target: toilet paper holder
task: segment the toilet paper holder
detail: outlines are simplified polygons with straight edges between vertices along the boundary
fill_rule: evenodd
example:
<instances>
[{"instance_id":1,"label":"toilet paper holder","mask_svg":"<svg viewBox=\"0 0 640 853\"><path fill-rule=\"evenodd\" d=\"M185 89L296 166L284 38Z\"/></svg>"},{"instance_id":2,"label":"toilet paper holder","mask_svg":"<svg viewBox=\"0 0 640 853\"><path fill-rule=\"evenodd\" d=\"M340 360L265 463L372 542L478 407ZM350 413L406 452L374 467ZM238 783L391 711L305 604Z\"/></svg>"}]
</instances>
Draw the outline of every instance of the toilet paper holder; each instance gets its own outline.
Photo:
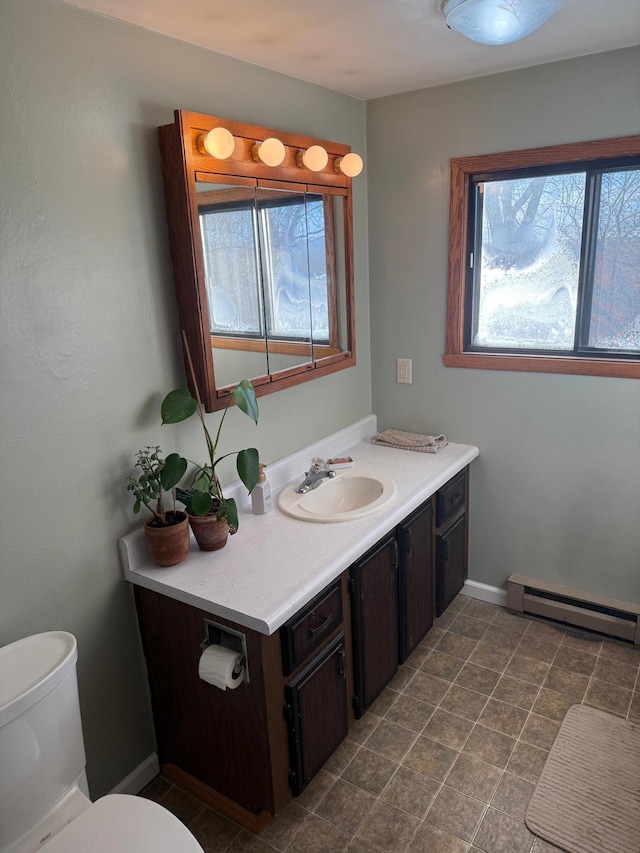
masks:
<instances>
[{"instance_id":1,"label":"toilet paper holder","mask_svg":"<svg viewBox=\"0 0 640 853\"><path fill-rule=\"evenodd\" d=\"M242 655L242 659L238 663L234 669L234 674L236 674L236 670L244 664L245 672L245 682L250 682L246 641L246 636L240 632L210 620L206 619L204 621L205 636L199 647L203 650L211 645L219 645Z\"/></svg>"}]
</instances>

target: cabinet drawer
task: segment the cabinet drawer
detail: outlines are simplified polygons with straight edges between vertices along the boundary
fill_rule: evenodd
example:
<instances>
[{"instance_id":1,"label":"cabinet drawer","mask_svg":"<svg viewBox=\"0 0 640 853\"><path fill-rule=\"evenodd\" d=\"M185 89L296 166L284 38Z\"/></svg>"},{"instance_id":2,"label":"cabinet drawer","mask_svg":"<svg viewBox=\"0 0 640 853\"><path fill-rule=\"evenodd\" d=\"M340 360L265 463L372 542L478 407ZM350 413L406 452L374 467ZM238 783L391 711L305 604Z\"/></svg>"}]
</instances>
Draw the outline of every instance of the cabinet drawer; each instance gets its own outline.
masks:
<instances>
[{"instance_id":1,"label":"cabinet drawer","mask_svg":"<svg viewBox=\"0 0 640 853\"><path fill-rule=\"evenodd\" d=\"M436 526L439 527L455 514L460 508L464 506L466 498L466 469L465 469L445 484L436 494Z\"/></svg>"},{"instance_id":2,"label":"cabinet drawer","mask_svg":"<svg viewBox=\"0 0 640 853\"><path fill-rule=\"evenodd\" d=\"M341 624L343 619L341 583L340 579L325 589L291 619L283 625L281 632L284 674L289 674Z\"/></svg>"}]
</instances>

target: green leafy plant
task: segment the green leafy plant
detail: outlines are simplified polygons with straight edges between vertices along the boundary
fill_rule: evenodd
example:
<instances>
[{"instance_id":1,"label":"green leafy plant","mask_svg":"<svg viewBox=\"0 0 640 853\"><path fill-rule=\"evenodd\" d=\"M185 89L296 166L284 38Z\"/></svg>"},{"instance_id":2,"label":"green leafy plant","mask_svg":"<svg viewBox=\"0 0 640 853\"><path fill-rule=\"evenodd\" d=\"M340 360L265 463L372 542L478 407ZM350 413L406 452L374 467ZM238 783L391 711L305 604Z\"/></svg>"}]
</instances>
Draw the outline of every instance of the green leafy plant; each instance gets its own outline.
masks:
<instances>
[{"instance_id":1,"label":"green leafy plant","mask_svg":"<svg viewBox=\"0 0 640 853\"><path fill-rule=\"evenodd\" d=\"M137 453L136 467L140 469L141 473L138 477L130 476L127 488L135 496L134 512L138 513L144 504L153 515L156 526L167 526L176 523L175 514L175 492L172 511L165 510L163 499L163 492L173 491L177 484L184 475L187 467L187 461L175 453L169 455L166 459L162 458L160 447L149 446Z\"/></svg>"},{"instance_id":2,"label":"green leafy plant","mask_svg":"<svg viewBox=\"0 0 640 853\"><path fill-rule=\"evenodd\" d=\"M236 501L232 498L225 498L215 469L221 460L236 454L238 475L250 493L258 481L259 471L259 452L254 448L235 451L216 457L222 427L231 401L229 397L214 439L212 439L205 422L202 404L185 389L175 389L166 396L161 405L162 424L173 424L181 422L197 413L202 425L209 457L208 463L198 468L188 490L177 489L177 497L191 514L201 517L214 514L218 520L226 519L234 532L238 527L238 515ZM257 424L259 412L254 389L249 380L243 380L234 388L233 397L238 408Z\"/></svg>"}]
</instances>

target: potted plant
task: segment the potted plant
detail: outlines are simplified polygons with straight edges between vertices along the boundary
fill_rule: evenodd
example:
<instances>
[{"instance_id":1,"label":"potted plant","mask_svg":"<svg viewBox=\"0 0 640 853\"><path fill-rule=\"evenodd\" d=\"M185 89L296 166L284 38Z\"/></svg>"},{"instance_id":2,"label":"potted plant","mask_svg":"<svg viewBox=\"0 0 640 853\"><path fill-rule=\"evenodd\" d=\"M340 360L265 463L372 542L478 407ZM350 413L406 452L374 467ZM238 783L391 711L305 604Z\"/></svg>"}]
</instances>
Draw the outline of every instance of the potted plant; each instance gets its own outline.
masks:
<instances>
[{"instance_id":1,"label":"potted plant","mask_svg":"<svg viewBox=\"0 0 640 853\"><path fill-rule=\"evenodd\" d=\"M209 459L205 465L197 468L188 490L177 489L177 497L186 507L191 527L201 550L217 550L225 546L229 533L235 533L239 525L236 501L232 498L225 498L215 469L222 459L235 455L238 475L250 493L258 481L259 473L259 461L258 452L254 447L216 456L221 431L232 397L228 398L215 438L212 439L205 422L202 404L185 389L175 389L166 396L161 405L162 424L176 424L197 413L203 428ZM235 388L232 396L238 408L257 424L259 411L254 390L249 380L242 380Z\"/></svg>"},{"instance_id":2,"label":"potted plant","mask_svg":"<svg viewBox=\"0 0 640 853\"><path fill-rule=\"evenodd\" d=\"M188 552L190 543L189 536L188 517L186 513L175 508L175 491L172 510L165 510L163 492L173 490L186 471L187 462L175 453L163 460L160 447L149 447L137 452L136 466L141 472L138 477L130 476L127 489L133 492L135 498L134 512L138 514L143 504L152 514L144 523L145 539L150 556L156 564L165 567L175 565L183 560Z\"/></svg>"}]
</instances>

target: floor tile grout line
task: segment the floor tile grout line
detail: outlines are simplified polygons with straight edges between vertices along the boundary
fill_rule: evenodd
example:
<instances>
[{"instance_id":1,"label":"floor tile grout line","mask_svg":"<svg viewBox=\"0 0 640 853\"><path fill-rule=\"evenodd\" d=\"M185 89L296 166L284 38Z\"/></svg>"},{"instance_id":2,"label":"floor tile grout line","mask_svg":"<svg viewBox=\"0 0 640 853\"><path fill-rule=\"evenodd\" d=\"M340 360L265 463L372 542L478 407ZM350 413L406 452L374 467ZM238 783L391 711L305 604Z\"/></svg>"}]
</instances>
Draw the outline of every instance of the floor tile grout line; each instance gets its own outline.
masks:
<instances>
[{"instance_id":1,"label":"floor tile grout line","mask_svg":"<svg viewBox=\"0 0 640 853\"><path fill-rule=\"evenodd\" d=\"M379 800L382 795L382 791L381 793L374 797L374 801L371 805L371 807L367 810L354 833L352 835L351 841L348 843L350 844L353 839L356 838L363 826L375 804ZM392 779L397 773L397 768L393 775L392 774ZM344 780L347 784L354 784L352 783L348 783Z\"/></svg>"},{"instance_id":2,"label":"floor tile grout line","mask_svg":"<svg viewBox=\"0 0 640 853\"><path fill-rule=\"evenodd\" d=\"M527 627L521 636L506 664L505 668L499 673L500 677L501 677L507 674L506 671L511 662L517 653L521 642L528 630L528 625ZM498 686L499 682L498 682L491 692L487 697L487 701L481 712L479 717L473 722L477 724L480 718L484 712L489 701L492 699L495 701L500 701L507 705L512 705L513 703L504 702L504 701L497 698L493 695ZM451 686L457 686L478 694L483 696L488 695L481 692L472 688L466 687L454 681L455 682L451 682ZM448 711L445 709L440 707L442 702L443 702L450 691L450 687L449 689L440 702L436 707L436 710L440 709L446 712L462 718L460 714L456 714L452 711ZM518 679L513 676L507 676L513 678L516 680L521 681L532 686L538 686L539 688L538 693L536 697L536 701L541 689L542 689L542 685L536 685L530 682L527 682L522 679ZM470 662L470 658L473 653L479 642L483 642L481 637L480 639L476 641L476 647L471 651L469 657L462 664ZM490 728L492 727L487 725L484 727L491 729L492 731L496 731L500 734L504 734L509 737L513 737L512 736L500 731ZM530 709L522 708L517 705L513 706L521 710L526 711L530 714ZM553 660L557 654L557 649L555 652ZM489 671L495 672L495 670L491 670ZM431 676L436 678L439 676ZM533 660L537 660L534 657ZM553 664L549 664L550 667ZM526 726L526 720L525 723Z\"/></svg>"},{"instance_id":3,"label":"floor tile grout line","mask_svg":"<svg viewBox=\"0 0 640 853\"><path fill-rule=\"evenodd\" d=\"M463 754L463 750L471 735L475 729L479 724L479 720L481 719L482 715L486 709L487 706L492 697L493 693L497 687L497 683L495 688L494 687L490 695L486 697L485 703L480 713L477 718L474 722L474 725L469 734L462 748L459 752L460 755ZM465 843L469 844L469 849L473 844L475 839L486 816L487 812L489 808L489 803L483 804L484 806L483 810L475 830L472 837L471 841L465 841ZM499 678L498 683L504 674L511 661L516 653L516 651L520 643L520 639L514 649L511 655L508 660L504 670L500 675L500 679ZM454 766L458 759L457 758L451 768L449 768L440 788L438 794L439 794L442 789L446 785L446 781L451 773ZM469 661L470 657L473 653L477 647L479 642L482 642L482 636L478 640L477 638L474 648L470 653L465 662L465 663ZM515 744L506 763L504 768L499 768L504 776L506 769L507 764L508 766L508 761L512 753L515 748ZM426 814L424 820L427 820L429 812L433 804L432 804ZM439 709L442 702L448 693L449 691L447 692L437 707ZM496 789L492 792L491 797L495 794L495 790L497 790L497 784ZM499 610L494 618L493 622L500 612ZM527 629L524 630L523 637L526 632ZM464 689L470 689L469 687ZM479 757L478 760L482 760ZM478 756L473 756L476 758ZM495 766L494 764L490 766ZM457 835L453 837L458 837ZM473 691L476 692L478 691ZM484 694L479 694L482 695ZM488 763L490 762L485 762ZM498 784L499 786L499 781ZM460 793L462 792L457 792ZM434 801L435 803L435 798ZM459 839L462 840L464 839Z\"/></svg>"},{"instance_id":4,"label":"floor tile grout line","mask_svg":"<svg viewBox=\"0 0 640 853\"><path fill-rule=\"evenodd\" d=\"M366 747L371 752L397 764L395 769L385 784L382 789L378 794L374 794L366 789L362 788L354 783L350 782L346 779L343 778L343 774L350 765L355 758L358 753L355 754L349 763L342 772L338 779L342 779L346 784L350 784L359 789L371 794L378 800L381 799L393 780L397 775L401 767L407 767L407 769L412 769L403 763L405 759L415 744L421 736L421 734L411 733L415 736L413 742L409 748L405 752L399 762L387 755L371 748L370 746ZM378 727L380 723L378 723L375 728L367 737L363 743L359 745L360 747L359 752L365 747L370 737L374 734ZM414 817L418 817L394 804L387 800L383 800L408 815ZM360 830L362 824L366 818L365 816L362 822L359 826L356 832L353 837L355 837ZM379 719L381 721L385 719L385 716ZM431 781L437 781L436 779ZM324 796L322 801L324 800Z\"/></svg>"},{"instance_id":5,"label":"floor tile grout line","mask_svg":"<svg viewBox=\"0 0 640 853\"><path fill-rule=\"evenodd\" d=\"M531 746L535 746L532 744L527 744L527 741L522 740L521 736L525 729L529 720L534 712L533 710L537 702L540 697L543 687L543 685L546 680L546 675L545 678L538 688L538 691L525 720L524 724L516 740L516 742L509 760L510 761L519 743L523 743ZM562 645L562 639L551 662L550 667L551 668L557 656ZM545 750L548 755L549 750ZM524 637L527 632L525 631ZM525 781L531 781L530 779ZM537 746L533 748L538 748Z\"/></svg>"},{"instance_id":6,"label":"floor tile grout line","mask_svg":"<svg viewBox=\"0 0 640 853\"><path fill-rule=\"evenodd\" d=\"M613 686L623 690L627 689L618 684L614 684L613 682L609 682L596 678L595 673L597 666L597 661L602 660L616 663L615 659L608 658L604 655L605 641L602 641L599 652L596 657L597 658L592 675L589 677L589 681L581 704L584 704L584 700L586 699L593 681ZM635 686L638 682L638 678L640 673L640 669L637 670L634 687L629 691L631 695L628 703L626 712L622 715L624 719L628 719L634 692ZM619 717L620 715L608 708L603 708L595 705L591 707L611 713Z\"/></svg>"},{"instance_id":7,"label":"floor tile grout line","mask_svg":"<svg viewBox=\"0 0 640 853\"><path fill-rule=\"evenodd\" d=\"M542 691L546 677L539 686L537 695L531 708L528 712L525 722L517 738L516 743L512 751L512 755L516 748L518 743L523 743L531 746L535 746L522 739L522 733L525 729L528 722L534 712L535 706ZM593 668L592 673L588 679L587 686L583 694L580 704L583 704L588 692L592 680L595 680L595 673L597 665L597 661L601 656L604 648L604 644L601 644L599 651L595 655L596 659L596 663ZM560 650L563 647L564 639L569 635L565 632L563 637L549 666L553 666ZM473 846L485 816L491 804L491 800L490 802L485 810L484 815L477 828L476 832L473 837L471 844ZM514 655L515 655L523 639L526 635L529 629L528 626L515 650ZM536 840L534 836L529 847L529 853L531 853ZM640 676L640 669L639 667L636 677L636 685ZM492 800L495 795L495 790L492 796ZM503 773L507 771L505 766ZM569 672L574 672L571 670L565 670ZM544 750L548 754L549 750ZM557 668L564 669L562 666ZM500 809L496 809L497 811L501 811ZM530 625L535 623L530 622ZM526 822L523 822L526 827ZM524 781L530 781L529 779ZM508 761L507 766L508 768Z\"/></svg>"},{"instance_id":8,"label":"floor tile grout line","mask_svg":"<svg viewBox=\"0 0 640 853\"><path fill-rule=\"evenodd\" d=\"M516 742L510 754L509 761L516 749L518 742L534 748L539 749L547 753L550 751L535 744L530 743L527 741L522 739L522 734L532 714L533 715L540 716L544 719L554 722L558 722L558 721L540 714L535 714L534 709L543 689L552 690L548 687L545 688L546 677L540 685L536 685L529 682L524 682L524 679L518 679L514 676L510 676L519 681L522 681L527 684L538 687L536 697L530 709L521 708L517 705L513 706L527 712L527 716L518 736L515 738ZM536 622L533 620L527 620L529 623L524 631L521 635L516 646L509 659L502 673L500 673L501 677L507 674L506 671L509 665L519 650L525 657L531 657L524 654L524 649L520 649L522 641L527 635L531 626L538 624L546 624ZM492 698L495 701L504 701L494 697L494 693L498 685L496 686L489 696L478 718L474 721L474 727L479 724L492 731L496 731L498 734L502 734L508 737L513 737L513 736L497 730L486 724L480 723L480 719L486 708L489 702ZM568 635L563 629L561 639L550 662L548 661L540 661L543 663L548 663L549 669L555 665L564 671L574 674L573 670L569 670L558 666L555 662L559 652L563 645L565 639ZM436 710L441 709L443 712L452 714L462 719L467 719L454 712L441 708L442 703L450 691L450 688L440 701L436 707ZM476 640L476 645L469 655L463 662L463 666L468 662L470 662L470 658L479 643L483 641L483 637ZM583 703L586 696L591 679L594 676L590 676L584 692L579 704ZM601 655L604 647L602 644L595 656L598 659ZM531 780L517 774L518 773L513 773L516 777L530 782ZM561 693L560 695L566 696L569 699L575 699L568 694ZM466 687L463 689L471 690L476 693L480 692L471 688ZM434 647L432 648L432 652L437 650L439 643ZM457 685L459 687L463 687L463 685L459 685L454 681L451 686ZM465 741L465 745L473 731L473 728L469 735ZM455 632L450 632L446 629L444 633L451 633L455 634ZM424 728L421 736L429 736L424 734ZM505 703L504 704L510 705L513 703ZM499 614L499 612L494 619L495 620ZM463 636L465 635L460 635L456 634L456 636ZM536 658L531 658L534 660L539 660ZM510 630L506 627L507 632ZM544 638L541 642L545 642ZM436 678L439 676L431 676ZM478 694L482 696L486 694ZM438 740L434 742L440 743ZM476 639L474 638L466 638L469 639ZM580 673L575 673L575 674L580 675ZM506 766L503 770L506 771ZM458 658L456 659L460 660L462 659ZM444 678L439 680L445 680ZM557 692L556 690L551 692ZM443 654L447 653L441 652Z\"/></svg>"},{"instance_id":9,"label":"floor tile grout line","mask_svg":"<svg viewBox=\"0 0 640 853\"><path fill-rule=\"evenodd\" d=\"M519 734L518 737L514 739L514 744L511 750L503 768L502 769L503 773L506 772L507 768L516 749L518 745L519 739ZM523 638L526 634L529 629L529 625L527 625L520 638L511 656L507 665L507 668L515 656L521 643ZM531 711L529 711L526 718L521 730L520 731L520 735L524 731L524 727L525 727L529 718ZM541 686L536 695L536 699L533 703L531 707L532 709L537 699L540 694ZM494 693L498 686L496 683L496 686L492 692L490 698L492 698ZM504 736L509 737L509 734ZM495 701L501 701L496 699ZM481 827L478 825L478 829ZM504 704L509 704L508 702ZM517 705L513 707L518 707ZM498 680L498 684L500 683ZM521 710L525 710L524 708ZM506 673L506 667L505 670ZM486 710L486 704L485 707ZM485 812L486 815L486 809ZM483 712L484 714L484 709ZM475 839L475 834L474 837Z\"/></svg>"},{"instance_id":10,"label":"floor tile grout line","mask_svg":"<svg viewBox=\"0 0 640 853\"><path fill-rule=\"evenodd\" d=\"M403 754L401 759L399 760L379 751L367 745L369 739L377 730L380 724L380 722L361 745L362 748L366 747L371 752L397 764L397 767L390 778L388 783L385 784L384 790L395 775L400 767L403 766L403 762L421 735L419 734L411 733L415 736L411 745ZM386 719L385 718L381 718L381 722ZM394 725L391 722L390 725Z\"/></svg>"},{"instance_id":11,"label":"floor tile grout line","mask_svg":"<svg viewBox=\"0 0 640 853\"><path fill-rule=\"evenodd\" d=\"M443 713L447 713L445 709L439 708L442 702L448 694L450 690L454 683L455 682L451 682L445 693L441 699L435 707L433 712L431 715L430 719L423 728L422 733L418 735L418 736L414 742L414 746L418 741L419 737L425 737L433 742L443 746L452 750L458 753L458 756L461 755L465 745L471 735L477 724L477 721L469 721L464 718L457 716L459 715L453 715L458 717L460 719L464 719L468 722L473 722L473 726L465 740L460 749L453 748L446 744L441 744L441 742L429 737L423 734L429 722L433 717L436 711L440 709ZM449 769L448 769L443 780L439 782L439 786L427 810L420 823L420 826L426 822L431 823L427 819L428 815L441 792L445 785L445 781L449 776L454 766L458 759L457 756ZM467 658L462 661L462 668L469 660L469 658L477 646L481 639L476 639L474 647ZM412 839L409 843L405 849L408 849L408 846L412 843L419 828L419 825L413 835ZM433 652L435 651L438 644L436 644L436 647L432 647L428 656L426 657L430 657ZM403 689L403 694L406 687L410 684L413 679L413 676L407 683ZM438 676L432 675L429 673L424 673L430 675L434 678L438 678ZM391 778L384 789L385 791L391 781ZM445 629L443 636L448 633L448 629ZM408 750L404 757L405 759L408 754L410 750ZM488 701L488 696L485 704L485 708ZM396 775L398 771L396 769L394 776ZM438 680L446 681L446 679L440 679ZM465 842L463 843L469 843L461 839L459 839ZM439 780L431 780L436 782ZM459 836L451 836L457 838ZM404 694L409 696L411 694ZM473 637L468 639L474 639ZM422 669L417 671L423 671ZM482 693L478 695L483 695ZM424 704L429 704L428 702ZM424 778L429 778L428 776ZM458 660L460 659L455 658ZM463 611L458 611L461 612ZM487 623L490 624L492 623ZM451 632L454 633L456 632ZM461 635L456 635L459 636ZM449 656L452 657L454 656ZM426 658L425 661L426 663ZM465 688L468 689L470 688ZM420 774L423 775L425 774ZM450 789L453 790L455 789ZM461 792L456 792L459 793ZM483 813L484 815L484 810Z\"/></svg>"},{"instance_id":12,"label":"floor tile grout line","mask_svg":"<svg viewBox=\"0 0 640 853\"><path fill-rule=\"evenodd\" d=\"M515 740L514 745L511 750L509 757L506 762L504 768L502 768L503 777L507 770L510 761L516 749L519 742L528 743L525 741L521 741L521 735L526 725L529 718L533 712L533 709L542 690L542 684L538 686L538 691L536 695L536 698L527 713L527 717L518 736ZM469 845L473 846L486 816L491 805L491 801L495 795L498 786L497 785L491 796L491 799L485 808ZM530 620L529 623L522 634L503 672L504 676L509 665L517 653L521 645L523 639L526 635L532 622ZM557 655L559 649L562 643L562 639L550 665L553 665L553 661ZM535 842L535 837L531 842L529 849L530 852ZM493 698L493 694L497 688L497 684L492 693L490 698ZM512 774L518 778L523 778L516 775L518 774ZM501 811L500 809L496 809L496 811ZM523 781L531 781L526 779ZM501 701L496 699L495 701Z\"/></svg>"},{"instance_id":13,"label":"floor tile grout line","mask_svg":"<svg viewBox=\"0 0 640 853\"><path fill-rule=\"evenodd\" d=\"M458 791L454 788L446 785L446 783L454 768L460 755L464 754L464 747L468 741L471 736L477 725L482 725L479 721L491 698L491 695L487 695L485 705L477 720L473 721L468 720L458 715L452 714L459 719L463 719L467 722L472 722L473 724L471 729L460 748L453 747L449 744L447 744L430 737L424 734L424 732L428 726L429 720L425 725L421 733L414 742L414 746L420 736L425 737L433 742L446 747L454 751L458 752L458 756L448 770L443 781L439 783L439 786L430 805L421 821L424 822L428 822L428 815L430 811L441 792L445 787L449 790L451 790L458 794L463 796L467 796L477 802L481 803L484 807L480 820L478 824L478 829L481 824L485 814L491 803L491 799L490 799L489 803L484 803L483 801L471 796ZM501 676L504 674L514 656L516 655L522 638L526 633L527 628L522 634L522 636L518 642L508 660L502 672L497 674ZM502 768L498 767L494 765L489 762L486 762L469 752L468 755L483 763L500 771L502 775L501 774L501 779L506 771L506 765ZM465 664L470 662L470 658L473 653L477 647L478 643L482 641L482 638L476 639L476 645L470 653L469 657L462 662L463 668ZM395 775L397 774L398 770L396 770L391 778L380 796L384 793L390 784ZM490 726L482 726L501 735L510 736L491 728ZM440 708L440 702L436 707L434 711L440 710L444 713L452 713ZM495 793L500 783L499 781L491 793L491 798L495 795ZM516 773L511 774L516 778L522 779L524 781L530 781L518 776ZM473 691L472 688L465 687L465 689L470 690L484 696L486 694L480 694L479 691ZM458 838L465 843L469 844L469 842L464 839L460 839L459 836L452 836ZM450 688L449 688L443 697L441 703L446 697L449 692ZM503 812L503 809L496 808L495 810L503 813L508 814L507 812ZM494 672L496 670L491 670L487 667L482 667L489 671ZM430 651L430 654L437 650L433 647ZM411 747L405 754L403 761L410 751ZM494 620L498 614L499 616L500 611L498 611L494 617ZM432 675L432 677L438 678L438 676L433 675L430 673L426 673ZM453 686L457 683L456 682L451 682L451 686ZM510 754L510 758L514 748L515 745ZM465 685L458 685L457 686L462 687ZM409 685L409 681L405 687ZM456 658L457 661L461 659ZM446 629L444 633L447 633ZM445 680L444 678L439 680ZM503 704L509 704L508 702ZM424 778L430 778L429 776ZM431 781L437 781L436 779ZM476 664L474 665L481 666ZM508 759L507 762L508 765Z\"/></svg>"},{"instance_id":14,"label":"floor tile grout line","mask_svg":"<svg viewBox=\"0 0 640 853\"><path fill-rule=\"evenodd\" d=\"M216 811L213 807L199 800L193 795L183 790L173 783L168 783L169 787L158 800L159 804L170 791L175 790L201 803L202 807L190 821L184 825L188 828L200 817L207 811L211 811L214 814L220 816L226 821L237 827L237 831L233 838L225 849L225 851L229 849L240 835L244 828L233 819ZM158 774L163 778L162 773Z\"/></svg>"}]
</instances>

